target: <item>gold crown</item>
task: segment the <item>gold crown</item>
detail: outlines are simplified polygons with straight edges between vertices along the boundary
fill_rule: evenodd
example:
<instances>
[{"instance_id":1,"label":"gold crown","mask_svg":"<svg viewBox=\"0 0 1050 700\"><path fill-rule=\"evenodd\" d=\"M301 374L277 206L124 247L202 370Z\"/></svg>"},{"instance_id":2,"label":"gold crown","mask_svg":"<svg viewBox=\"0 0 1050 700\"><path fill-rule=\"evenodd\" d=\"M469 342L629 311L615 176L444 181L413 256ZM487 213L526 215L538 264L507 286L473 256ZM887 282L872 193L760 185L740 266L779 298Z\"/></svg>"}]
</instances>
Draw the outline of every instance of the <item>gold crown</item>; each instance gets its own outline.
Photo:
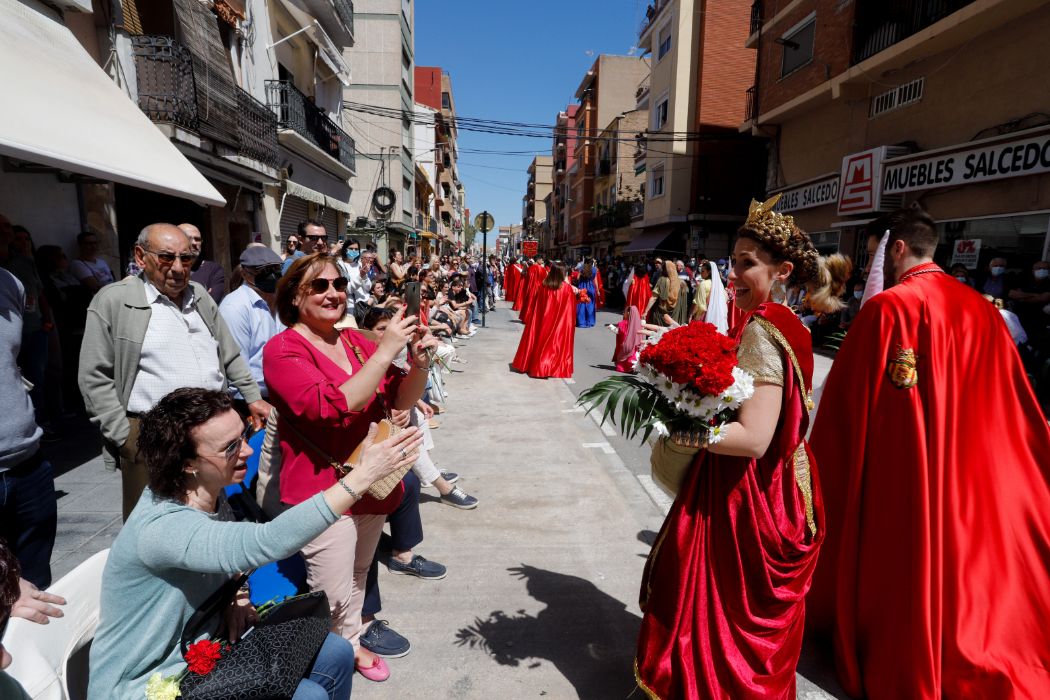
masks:
<instances>
[{"instance_id":1,"label":"gold crown","mask_svg":"<svg viewBox=\"0 0 1050 700\"><path fill-rule=\"evenodd\" d=\"M793 217L775 212L774 208L781 198L782 194L776 194L765 202L751 201L747 218L744 227L752 230L777 247L786 247L789 243L796 228Z\"/></svg>"}]
</instances>

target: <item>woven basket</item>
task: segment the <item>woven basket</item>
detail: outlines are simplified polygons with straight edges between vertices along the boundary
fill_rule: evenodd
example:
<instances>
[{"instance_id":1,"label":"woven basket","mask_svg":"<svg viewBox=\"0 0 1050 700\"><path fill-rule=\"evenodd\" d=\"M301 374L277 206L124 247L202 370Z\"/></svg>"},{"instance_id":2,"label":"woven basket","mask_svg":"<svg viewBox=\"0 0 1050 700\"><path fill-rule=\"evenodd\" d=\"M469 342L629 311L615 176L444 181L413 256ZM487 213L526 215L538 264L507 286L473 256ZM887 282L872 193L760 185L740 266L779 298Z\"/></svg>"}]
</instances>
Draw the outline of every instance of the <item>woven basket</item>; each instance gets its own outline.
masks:
<instances>
[{"instance_id":1,"label":"woven basket","mask_svg":"<svg viewBox=\"0 0 1050 700\"><path fill-rule=\"evenodd\" d=\"M368 493L377 500L384 500L397 486L411 467L411 462L376 482L368 489ZM398 434L402 429L395 426L387 419L383 419L378 424L374 442L380 442ZM363 451L363 443L360 443L345 462L357 464ZM411 456L418 457L418 451Z\"/></svg>"},{"instance_id":2,"label":"woven basket","mask_svg":"<svg viewBox=\"0 0 1050 700\"><path fill-rule=\"evenodd\" d=\"M669 437L660 437L653 446L650 461L652 479L673 494L677 495L682 483L697 455L703 448L703 440L695 433L676 433Z\"/></svg>"}]
</instances>

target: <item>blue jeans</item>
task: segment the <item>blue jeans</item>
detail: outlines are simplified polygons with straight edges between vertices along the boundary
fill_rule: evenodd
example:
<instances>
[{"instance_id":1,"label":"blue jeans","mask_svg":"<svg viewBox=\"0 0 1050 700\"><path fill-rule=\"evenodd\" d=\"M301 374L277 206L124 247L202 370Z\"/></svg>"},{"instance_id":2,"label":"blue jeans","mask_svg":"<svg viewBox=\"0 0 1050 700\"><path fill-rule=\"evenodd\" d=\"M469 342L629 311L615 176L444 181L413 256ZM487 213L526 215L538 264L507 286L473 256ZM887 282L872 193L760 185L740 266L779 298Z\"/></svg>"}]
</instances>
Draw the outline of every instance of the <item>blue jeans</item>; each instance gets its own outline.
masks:
<instances>
[{"instance_id":1,"label":"blue jeans","mask_svg":"<svg viewBox=\"0 0 1050 700\"><path fill-rule=\"evenodd\" d=\"M392 549L401 552L409 551L423 542L423 529L419 508L419 497L421 485L418 477L410 469L403 479L405 492L400 505L387 517L391 534L389 538ZM378 577L379 558L374 555L366 581L365 597L362 610L362 616L373 616L379 613L382 608ZM381 541L386 535L381 535Z\"/></svg>"},{"instance_id":2,"label":"blue jeans","mask_svg":"<svg viewBox=\"0 0 1050 700\"><path fill-rule=\"evenodd\" d=\"M52 582L50 560L55 543L57 522L57 503L52 466L38 450L36 454L4 472L0 472L0 534L20 562L23 577L41 589L46 589Z\"/></svg>"},{"instance_id":3,"label":"blue jeans","mask_svg":"<svg viewBox=\"0 0 1050 700\"><path fill-rule=\"evenodd\" d=\"M301 680L291 700L347 700L351 697L352 682L355 669L355 657L353 647L350 642L337 635L329 633L314 662L308 677Z\"/></svg>"}]
</instances>

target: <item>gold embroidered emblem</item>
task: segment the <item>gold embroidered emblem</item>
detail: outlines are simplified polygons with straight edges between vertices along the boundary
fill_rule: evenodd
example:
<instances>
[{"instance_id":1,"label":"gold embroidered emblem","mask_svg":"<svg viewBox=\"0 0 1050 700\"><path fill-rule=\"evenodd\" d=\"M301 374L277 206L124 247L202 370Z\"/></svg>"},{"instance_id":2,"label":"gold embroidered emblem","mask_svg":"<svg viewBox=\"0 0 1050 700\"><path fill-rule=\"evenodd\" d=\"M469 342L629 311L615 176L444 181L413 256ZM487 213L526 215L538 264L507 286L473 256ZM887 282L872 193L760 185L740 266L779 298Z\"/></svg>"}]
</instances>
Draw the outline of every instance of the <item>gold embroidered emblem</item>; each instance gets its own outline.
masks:
<instances>
[{"instance_id":1,"label":"gold embroidered emblem","mask_svg":"<svg viewBox=\"0 0 1050 700\"><path fill-rule=\"evenodd\" d=\"M917 357L914 349L897 346L896 352L887 365L887 375L893 385L900 389L911 389L918 383L917 362Z\"/></svg>"}]
</instances>

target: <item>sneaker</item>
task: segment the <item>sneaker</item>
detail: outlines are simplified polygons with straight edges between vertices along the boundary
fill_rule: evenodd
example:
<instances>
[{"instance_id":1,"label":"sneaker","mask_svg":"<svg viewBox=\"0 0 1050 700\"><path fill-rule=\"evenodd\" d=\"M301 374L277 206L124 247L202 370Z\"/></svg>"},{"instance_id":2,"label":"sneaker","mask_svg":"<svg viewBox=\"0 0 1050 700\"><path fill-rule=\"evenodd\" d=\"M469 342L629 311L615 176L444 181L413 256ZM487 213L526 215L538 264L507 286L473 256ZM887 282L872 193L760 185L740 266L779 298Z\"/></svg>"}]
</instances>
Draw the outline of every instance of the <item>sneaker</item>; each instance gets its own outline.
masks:
<instances>
[{"instance_id":1,"label":"sneaker","mask_svg":"<svg viewBox=\"0 0 1050 700\"><path fill-rule=\"evenodd\" d=\"M448 472L450 471L441 470L440 473L442 477L449 483L452 484L456 483L459 479L458 473Z\"/></svg>"},{"instance_id":2,"label":"sneaker","mask_svg":"<svg viewBox=\"0 0 1050 700\"><path fill-rule=\"evenodd\" d=\"M419 555L414 555L408 564L403 563L392 556L387 560L387 566L389 571L393 574L402 574L411 575L428 580L437 580L445 578L447 574L446 566L430 561Z\"/></svg>"},{"instance_id":3,"label":"sneaker","mask_svg":"<svg viewBox=\"0 0 1050 700\"><path fill-rule=\"evenodd\" d=\"M377 619L370 623L360 637L360 645L378 656L389 658L400 658L408 654L411 648L410 642L404 637L389 627L387 621Z\"/></svg>"},{"instance_id":4,"label":"sneaker","mask_svg":"<svg viewBox=\"0 0 1050 700\"><path fill-rule=\"evenodd\" d=\"M478 503L478 499L467 494L456 485L448 494L440 496L441 501L454 507L462 509L475 509Z\"/></svg>"}]
</instances>

